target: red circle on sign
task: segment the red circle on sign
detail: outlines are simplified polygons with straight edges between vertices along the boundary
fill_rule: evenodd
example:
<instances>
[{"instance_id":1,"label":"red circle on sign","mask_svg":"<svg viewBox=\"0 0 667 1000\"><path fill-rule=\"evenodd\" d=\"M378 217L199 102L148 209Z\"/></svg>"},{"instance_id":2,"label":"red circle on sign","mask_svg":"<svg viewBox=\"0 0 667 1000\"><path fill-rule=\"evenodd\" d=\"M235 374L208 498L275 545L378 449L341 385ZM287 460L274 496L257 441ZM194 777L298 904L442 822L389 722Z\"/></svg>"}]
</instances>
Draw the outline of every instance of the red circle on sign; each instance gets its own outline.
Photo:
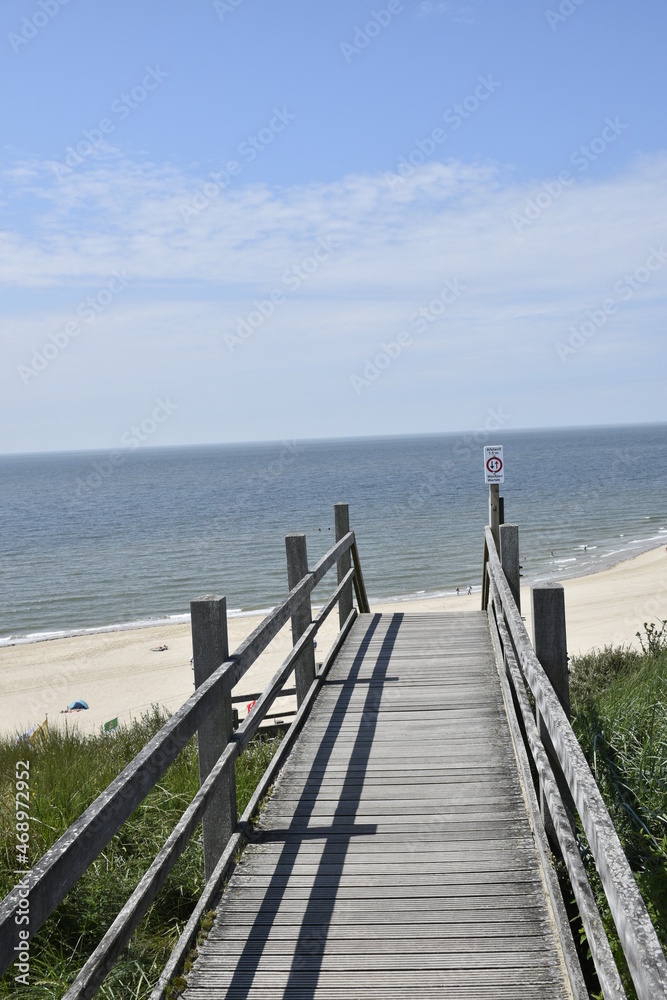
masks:
<instances>
[{"instance_id":1,"label":"red circle on sign","mask_svg":"<svg viewBox=\"0 0 667 1000\"><path fill-rule=\"evenodd\" d=\"M499 474L502 469L503 465L502 460L497 456L492 456L486 461L486 466L490 474L496 475Z\"/></svg>"}]
</instances>

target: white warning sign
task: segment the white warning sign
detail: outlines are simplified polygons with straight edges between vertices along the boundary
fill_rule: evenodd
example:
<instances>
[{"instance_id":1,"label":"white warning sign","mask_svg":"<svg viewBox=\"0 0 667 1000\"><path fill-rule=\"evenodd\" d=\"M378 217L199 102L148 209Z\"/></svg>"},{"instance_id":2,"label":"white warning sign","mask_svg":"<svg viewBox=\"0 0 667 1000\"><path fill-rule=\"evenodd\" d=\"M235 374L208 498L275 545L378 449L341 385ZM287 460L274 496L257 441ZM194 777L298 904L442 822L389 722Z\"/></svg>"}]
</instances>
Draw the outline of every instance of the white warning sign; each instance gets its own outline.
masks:
<instances>
[{"instance_id":1,"label":"white warning sign","mask_svg":"<svg viewBox=\"0 0 667 1000\"><path fill-rule=\"evenodd\" d=\"M485 484L497 484L504 483L504 470L503 447L501 444L496 446L484 446L484 462Z\"/></svg>"}]
</instances>

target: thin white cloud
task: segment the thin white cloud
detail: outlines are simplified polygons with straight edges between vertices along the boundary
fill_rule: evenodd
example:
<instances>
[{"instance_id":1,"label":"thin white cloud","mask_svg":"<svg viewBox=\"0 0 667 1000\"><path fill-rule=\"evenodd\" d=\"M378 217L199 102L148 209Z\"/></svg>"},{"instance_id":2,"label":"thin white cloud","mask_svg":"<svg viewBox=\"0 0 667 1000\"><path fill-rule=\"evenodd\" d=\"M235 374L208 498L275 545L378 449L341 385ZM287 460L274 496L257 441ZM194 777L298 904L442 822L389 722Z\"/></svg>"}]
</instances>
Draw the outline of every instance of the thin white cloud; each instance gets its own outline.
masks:
<instances>
[{"instance_id":1,"label":"thin white cloud","mask_svg":"<svg viewBox=\"0 0 667 1000\"><path fill-rule=\"evenodd\" d=\"M80 287L100 281L121 264L140 282L194 282L235 298L261 291L310 254L319 239L329 236L341 246L303 287L304 295L326 290L359 295L427 290L443 274L464 270L486 286L501 280L505 297L520 282L532 296L545 287L574 291L629 265L634 245L638 254L661 234L659 220L667 207L666 156L640 159L628 172L602 182L578 180L518 232L513 221L542 190L541 184L516 184L497 167L488 164L430 163L393 188L382 176L350 176L336 182L271 190L263 185L240 186L219 194L187 222L181 214L203 183L172 167L113 158L58 184L45 164L32 164L29 170L5 174L5 185L24 211L19 223L1 233L0 282L12 288Z\"/></svg>"},{"instance_id":2,"label":"thin white cloud","mask_svg":"<svg viewBox=\"0 0 667 1000\"><path fill-rule=\"evenodd\" d=\"M7 223L1 235L0 282L14 303L0 329L3 345L2 406L10 414L50 412L55 405L70 409L80 438L61 447L87 446L80 414L100 386L98 421L111 428L128 421L115 415L109 386L125 384L132 412L158 392L180 387L180 399L190 397L193 408L212 393L222 406L261 395L267 405L285 405L286 390L276 388L275 371L288 381L307 364L313 388L324 379L342 406L350 397L350 377L403 329L414 334L410 348L368 395L369 402L385 399L392 415L401 408L390 392L405 393L417 415L423 402L413 399L416 388L440 382L462 409L471 399L475 358L494 358L500 385L527 384L549 372L557 407L567 369L559 359L554 346L610 296L618 298L613 286L643 265L651 247L660 247L667 208L667 155L640 157L629 170L601 181L579 178L517 231L516 220L544 189L542 179L526 185L495 164L427 163L400 184L388 184L385 174L348 176L338 181L272 189L264 185L229 186L188 220L183 212L206 181L189 171L167 164L135 161L112 151L59 183L47 162L12 164L3 175ZM570 362L589 369L591 400L613 366L620 370L661 350L667 294L667 264L654 273ZM121 268L133 277L126 290L27 386L16 373L55 330L77 315L77 306ZM410 317L436 300L446 279L460 281L466 292L419 333ZM278 305L234 351L225 340L272 293L283 293ZM245 428L243 437L270 437L273 432ZM301 281L285 281L302 269Z\"/></svg>"}]
</instances>

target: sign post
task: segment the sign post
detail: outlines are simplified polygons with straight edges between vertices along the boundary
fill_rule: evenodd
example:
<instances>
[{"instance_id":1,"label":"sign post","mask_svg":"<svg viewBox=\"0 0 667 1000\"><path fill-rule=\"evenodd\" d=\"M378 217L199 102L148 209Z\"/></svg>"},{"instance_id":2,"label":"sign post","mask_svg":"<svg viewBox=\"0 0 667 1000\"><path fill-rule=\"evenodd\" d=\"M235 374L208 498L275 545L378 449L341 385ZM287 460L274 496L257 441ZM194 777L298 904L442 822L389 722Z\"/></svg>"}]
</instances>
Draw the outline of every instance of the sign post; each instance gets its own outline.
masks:
<instances>
[{"instance_id":1,"label":"sign post","mask_svg":"<svg viewBox=\"0 0 667 1000\"><path fill-rule=\"evenodd\" d=\"M498 553L500 553L500 508L499 485L504 482L504 461L502 445L490 445L484 447L484 467L485 481L489 486L489 522Z\"/></svg>"}]
</instances>

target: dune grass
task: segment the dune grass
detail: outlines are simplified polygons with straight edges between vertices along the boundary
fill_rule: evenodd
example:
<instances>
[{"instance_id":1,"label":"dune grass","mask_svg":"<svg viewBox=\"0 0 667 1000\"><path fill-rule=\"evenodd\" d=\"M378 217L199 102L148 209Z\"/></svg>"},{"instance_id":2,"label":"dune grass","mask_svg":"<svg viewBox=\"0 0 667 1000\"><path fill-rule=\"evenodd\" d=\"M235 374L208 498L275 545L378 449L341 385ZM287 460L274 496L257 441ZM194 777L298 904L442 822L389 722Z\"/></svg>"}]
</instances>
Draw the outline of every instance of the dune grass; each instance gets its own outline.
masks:
<instances>
[{"instance_id":1,"label":"dune grass","mask_svg":"<svg viewBox=\"0 0 667 1000\"><path fill-rule=\"evenodd\" d=\"M663 947L667 948L667 630L664 621L657 626L645 623L643 633L637 633L643 651L607 646L602 650L572 659L571 690L573 726L617 830ZM591 855L584 851L584 857L612 943L615 956L622 970L629 997L635 996Z\"/></svg>"},{"instance_id":2,"label":"dune grass","mask_svg":"<svg viewBox=\"0 0 667 1000\"><path fill-rule=\"evenodd\" d=\"M15 967L0 979L0 998L19 997L29 1000L60 998L117 914L199 787L196 741L191 740L161 780L75 886L31 942L29 985L15 983ZM0 897L4 897L16 883L15 770L17 761L29 759L30 787L29 864L33 865L162 726L168 717L156 708L137 722L108 734L82 736L75 730L51 731L47 737L14 746L14 740L0 740ZM147 997L203 887L203 862L200 826L128 947L98 994L116 1000ZM254 739L236 764L238 810L241 815L281 739Z\"/></svg>"}]
</instances>

